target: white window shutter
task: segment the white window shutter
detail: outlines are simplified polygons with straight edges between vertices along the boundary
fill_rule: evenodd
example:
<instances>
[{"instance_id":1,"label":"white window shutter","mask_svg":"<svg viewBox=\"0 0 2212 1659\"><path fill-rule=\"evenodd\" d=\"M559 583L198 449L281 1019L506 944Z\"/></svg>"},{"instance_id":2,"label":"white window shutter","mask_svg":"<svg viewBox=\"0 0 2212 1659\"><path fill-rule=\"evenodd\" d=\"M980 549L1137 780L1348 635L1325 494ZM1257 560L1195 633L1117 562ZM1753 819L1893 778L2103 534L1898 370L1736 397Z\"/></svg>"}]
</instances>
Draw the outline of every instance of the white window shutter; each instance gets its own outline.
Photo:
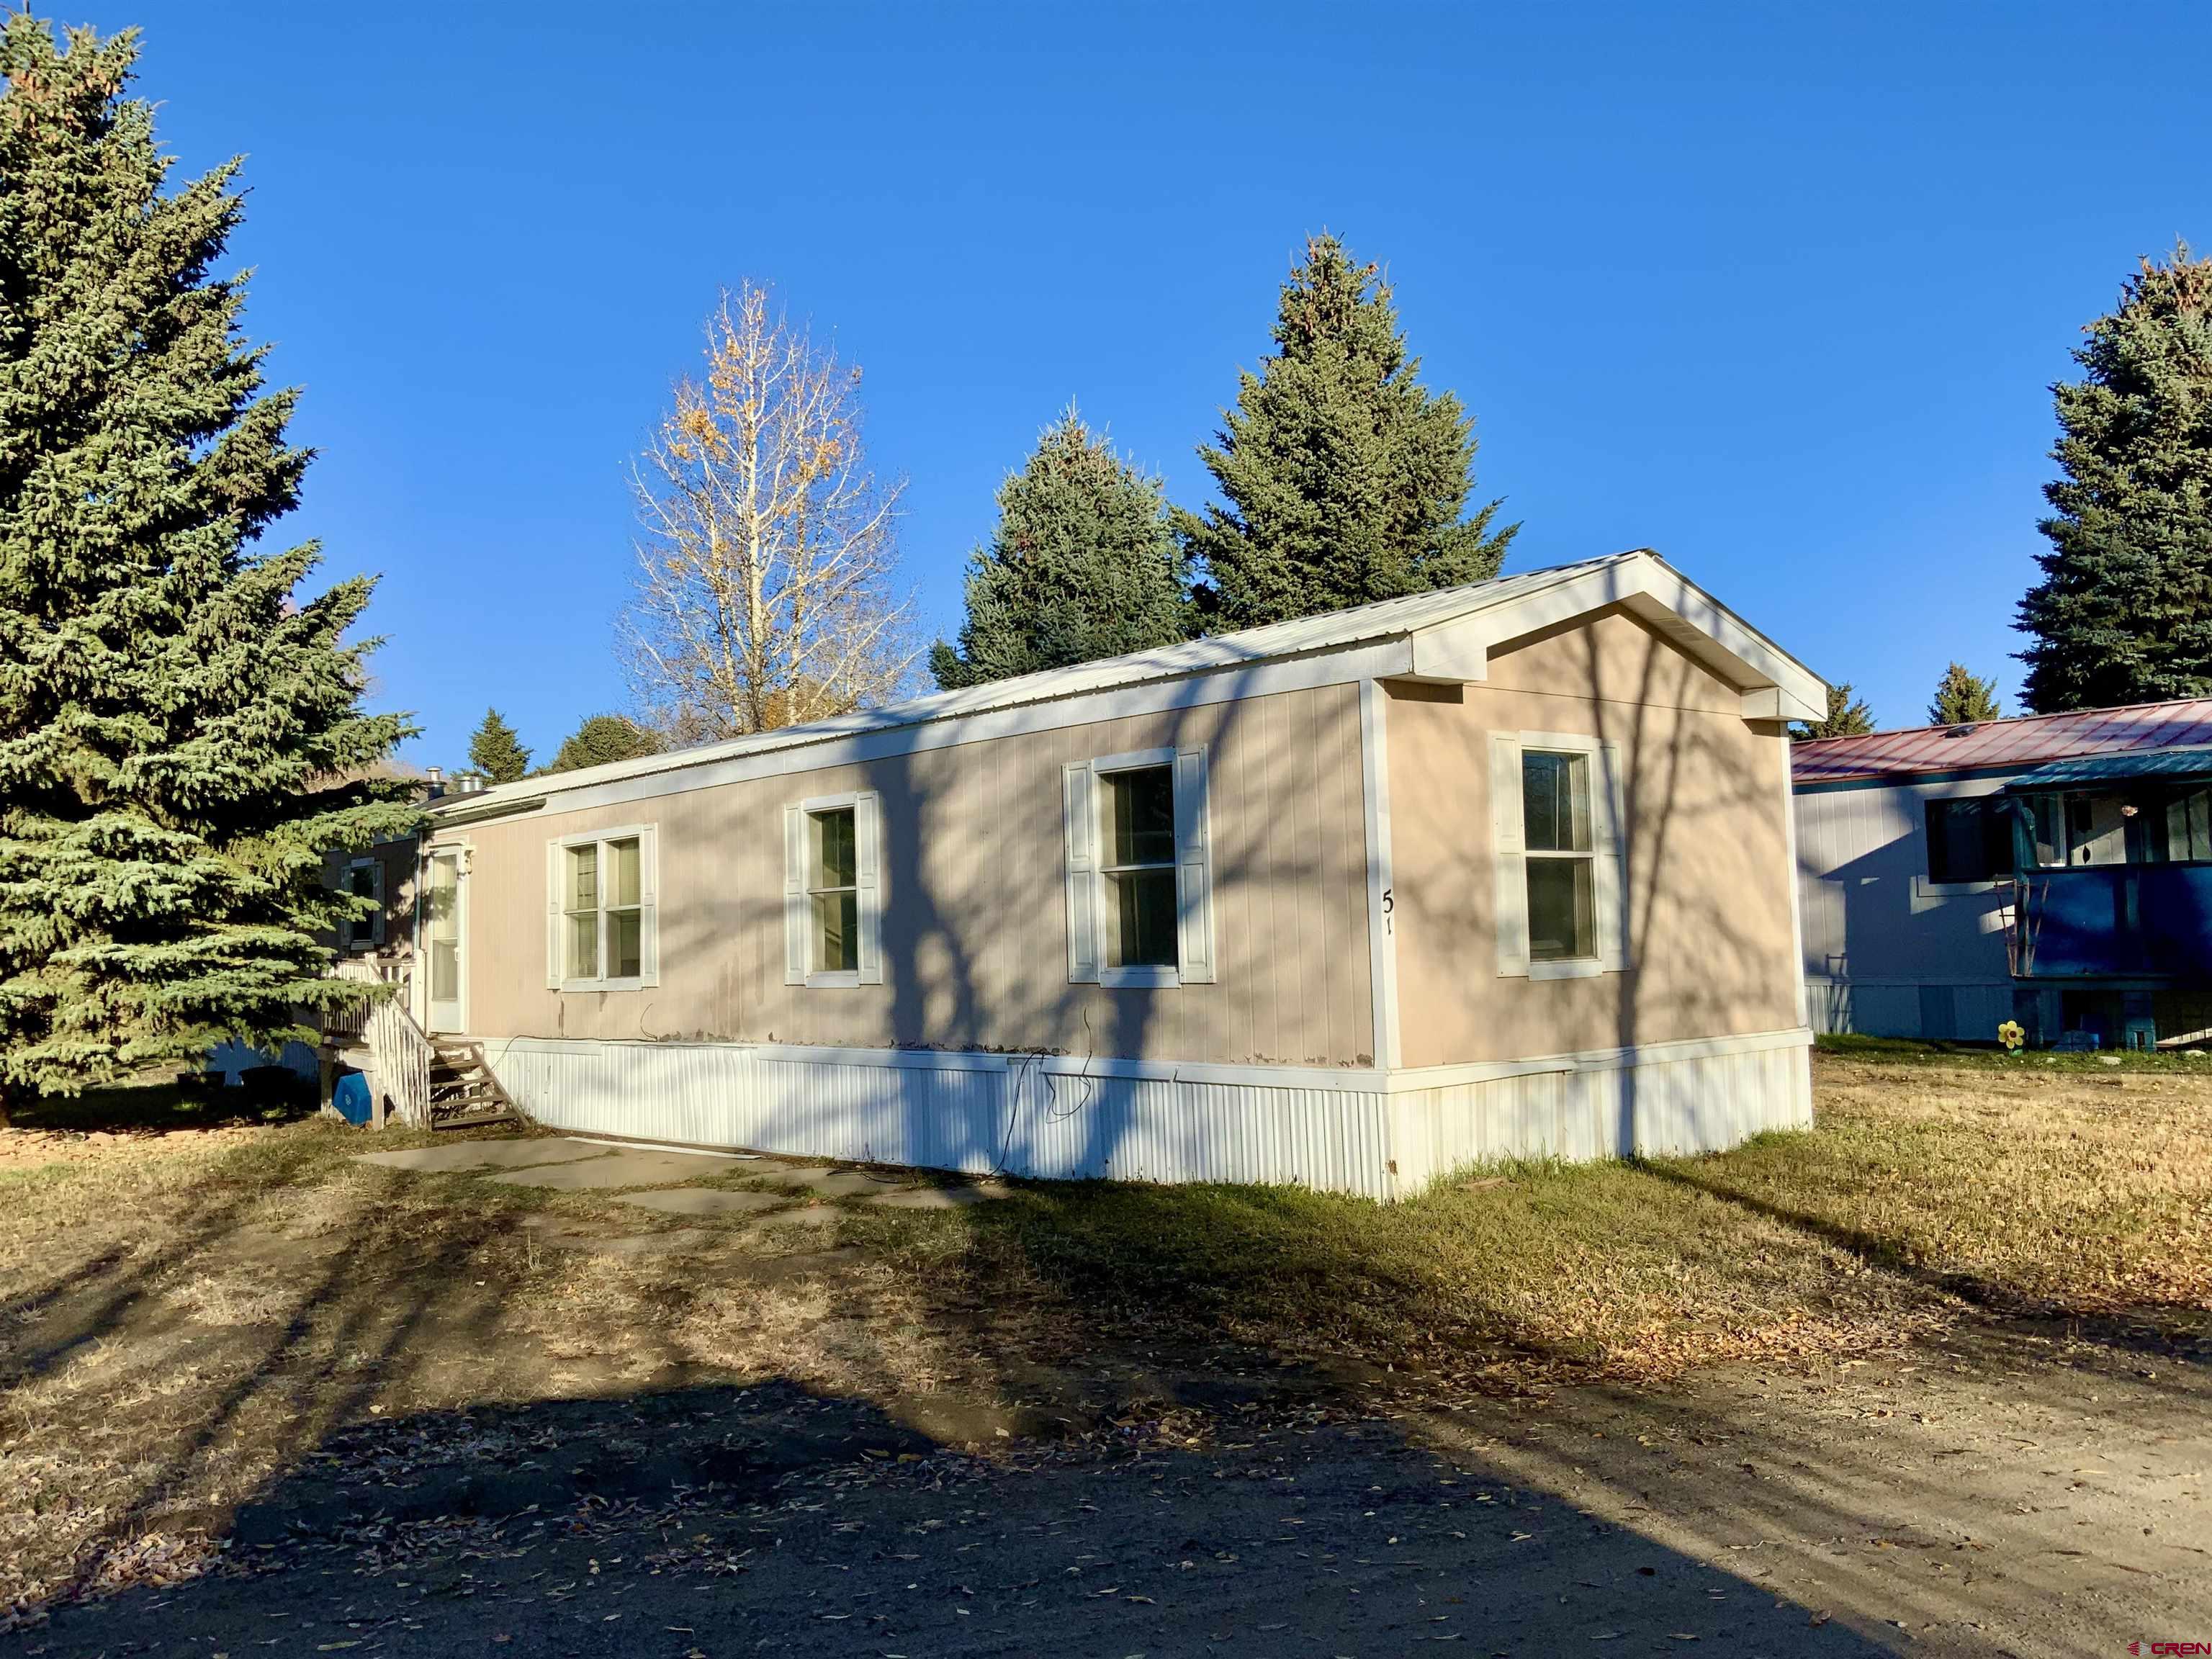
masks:
<instances>
[{"instance_id":1,"label":"white window shutter","mask_svg":"<svg viewBox=\"0 0 2212 1659\"><path fill-rule=\"evenodd\" d=\"M1070 763L1063 767L1068 961L1069 981L1097 983L1100 976L1097 854L1097 823L1094 800L1095 776L1088 763Z\"/></svg>"},{"instance_id":2,"label":"white window shutter","mask_svg":"<svg viewBox=\"0 0 2212 1659\"><path fill-rule=\"evenodd\" d=\"M640 958L640 983L644 986L658 985L658 828L647 826L639 834Z\"/></svg>"},{"instance_id":3,"label":"white window shutter","mask_svg":"<svg viewBox=\"0 0 2212 1659\"><path fill-rule=\"evenodd\" d=\"M795 985L805 984L808 962L807 902L805 890L806 857L806 823L803 809L795 803L785 806L786 850L785 904L784 908L787 954L785 983Z\"/></svg>"},{"instance_id":4,"label":"white window shutter","mask_svg":"<svg viewBox=\"0 0 2212 1659\"><path fill-rule=\"evenodd\" d=\"M855 865L858 980L860 984L875 985L884 983L884 967L881 945L880 812L878 794L866 791L854 797Z\"/></svg>"},{"instance_id":5,"label":"white window shutter","mask_svg":"<svg viewBox=\"0 0 2212 1659\"><path fill-rule=\"evenodd\" d=\"M1210 886L1210 828L1208 812L1206 757L1204 748L1188 748L1176 752L1174 781L1179 929L1178 977L1182 982L1212 982L1215 980L1214 936Z\"/></svg>"},{"instance_id":6,"label":"white window shutter","mask_svg":"<svg viewBox=\"0 0 2212 1659\"><path fill-rule=\"evenodd\" d=\"M562 902L562 848L559 842L549 841L546 845L546 884L547 903L545 985L549 989L558 989L562 982L563 920ZM422 888L426 900L428 890L427 862Z\"/></svg>"},{"instance_id":7,"label":"white window shutter","mask_svg":"<svg viewBox=\"0 0 2212 1659\"><path fill-rule=\"evenodd\" d=\"M1598 952L1603 971L1624 971L1627 963L1628 914L1625 878L1626 853L1620 749L1617 744L1605 744L1595 757L1598 775L1593 781L1593 836L1595 853L1594 882Z\"/></svg>"},{"instance_id":8,"label":"white window shutter","mask_svg":"<svg viewBox=\"0 0 2212 1659\"><path fill-rule=\"evenodd\" d=\"M380 947L384 944L386 926L385 908L384 871L382 862L380 859L368 866L371 874L371 897L376 907L369 923L368 944Z\"/></svg>"},{"instance_id":9,"label":"white window shutter","mask_svg":"<svg viewBox=\"0 0 2212 1659\"><path fill-rule=\"evenodd\" d=\"M1498 972L1500 976L1525 976L1530 972L1522 771L1522 744L1517 736L1493 732L1491 738L1491 789L1496 889L1495 908Z\"/></svg>"}]
</instances>

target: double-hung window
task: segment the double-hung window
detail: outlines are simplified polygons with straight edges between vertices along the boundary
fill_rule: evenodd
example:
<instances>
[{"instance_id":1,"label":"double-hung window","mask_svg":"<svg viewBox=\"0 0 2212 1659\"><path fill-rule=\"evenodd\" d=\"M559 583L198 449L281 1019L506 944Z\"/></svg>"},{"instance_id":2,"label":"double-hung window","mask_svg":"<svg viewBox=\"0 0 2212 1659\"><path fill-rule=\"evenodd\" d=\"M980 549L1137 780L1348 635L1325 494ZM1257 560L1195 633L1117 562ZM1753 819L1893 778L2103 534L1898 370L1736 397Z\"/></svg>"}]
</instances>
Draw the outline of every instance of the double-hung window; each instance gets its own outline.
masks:
<instances>
[{"instance_id":1,"label":"double-hung window","mask_svg":"<svg viewBox=\"0 0 2212 1659\"><path fill-rule=\"evenodd\" d=\"M569 989L629 989L657 983L657 834L652 827L634 827L565 838L549 846L548 985Z\"/></svg>"},{"instance_id":2,"label":"double-hung window","mask_svg":"<svg viewBox=\"0 0 2212 1659\"><path fill-rule=\"evenodd\" d=\"M1173 769L1170 765L1150 765L1103 774L1100 780L1102 874L1106 890L1104 966L1109 969L1176 967L1178 961Z\"/></svg>"},{"instance_id":3,"label":"double-hung window","mask_svg":"<svg viewBox=\"0 0 2212 1659\"><path fill-rule=\"evenodd\" d=\"M1618 750L1601 739L1575 734L1501 732L1492 735L1492 802L1498 974L1540 979L1578 977L1621 970L1628 964Z\"/></svg>"},{"instance_id":4,"label":"double-hung window","mask_svg":"<svg viewBox=\"0 0 2212 1659\"><path fill-rule=\"evenodd\" d=\"M1532 963L1596 958L1595 844L1592 828L1589 754L1523 748L1521 784L1525 845L1528 955Z\"/></svg>"},{"instance_id":5,"label":"double-hung window","mask_svg":"<svg viewBox=\"0 0 2212 1659\"><path fill-rule=\"evenodd\" d=\"M1140 751L1069 763L1063 769L1070 981L1127 987L1168 987L1215 978L1206 750L1194 747Z\"/></svg>"},{"instance_id":6,"label":"double-hung window","mask_svg":"<svg viewBox=\"0 0 2212 1659\"><path fill-rule=\"evenodd\" d=\"M812 967L823 972L857 972L859 893L854 806L848 805L807 813L808 892L811 902Z\"/></svg>"},{"instance_id":7,"label":"double-hung window","mask_svg":"<svg viewBox=\"0 0 2212 1659\"><path fill-rule=\"evenodd\" d=\"M884 983L881 928L882 817L878 794L866 791L808 799L785 806L786 983L819 988L843 988Z\"/></svg>"}]
</instances>

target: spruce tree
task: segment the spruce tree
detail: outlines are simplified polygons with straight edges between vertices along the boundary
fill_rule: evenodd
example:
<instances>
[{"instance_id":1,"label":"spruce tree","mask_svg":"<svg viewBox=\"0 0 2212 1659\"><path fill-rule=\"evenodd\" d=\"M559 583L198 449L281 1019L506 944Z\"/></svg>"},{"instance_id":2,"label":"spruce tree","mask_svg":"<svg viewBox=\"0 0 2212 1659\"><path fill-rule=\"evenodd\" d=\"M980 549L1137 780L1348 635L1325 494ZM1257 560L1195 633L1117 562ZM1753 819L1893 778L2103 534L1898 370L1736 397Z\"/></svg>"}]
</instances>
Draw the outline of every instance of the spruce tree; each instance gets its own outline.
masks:
<instances>
[{"instance_id":1,"label":"spruce tree","mask_svg":"<svg viewBox=\"0 0 2212 1659\"><path fill-rule=\"evenodd\" d=\"M336 923L364 906L324 888L321 854L412 830L421 820L404 784L374 774L407 728L401 717L362 711L368 642L343 642L371 596L366 579L301 593L319 556L313 544L264 551L258 538L293 506L309 453L284 439L295 393L263 390L262 352L242 337L242 280L211 274L242 211L234 161L170 192L149 103L125 97L137 38L71 29L59 47L46 25L15 14L0 30L0 1088L70 1093L154 1065L194 1060L226 1036L268 1048L303 1031L296 1011L366 995L368 988L325 977Z\"/></svg>"},{"instance_id":2,"label":"spruce tree","mask_svg":"<svg viewBox=\"0 0 2212 1659\"><path fill-rule=\"evenodd\" d=\"M2092 322L2074 356L2083 378L2053 387L2061 436L2052 454L2062 472L2044 491L2054 512L2039 526L2052 549L2037 557L2045 576L2019 605L2019 626L2031 636L2023 701L2036 713L2212 694L2212 260L2195 259L2182 244L2166 264L2142 261L2113 312Z\"/></svg>"},{"instance_id":3,"label":"spruce tree","mask_svg":"<svg viewBox=\"0 0 2212 1659\"><path fill-rule=\"evenodd\" d=\"M1793 723L1789 731L1792 740L1872 734L1876 728L1868 703L1854 696L1854 686L1849 682L1828 686L1825 716L1818 721Z\"/></svg>"},{"instance_id":4,"label":"spruce tree","mask_svg":"<svg viewBox=\"0 0 2212 1659\"><path fill-rule=\"evenodd\" d=\"M1974 676L1962 664L1954 661L1948 665L1927 712L1930 724L1952 726L1974 724L2002 718L1995 680Z\"/></svg>"},{"instance_id":5,"label":"spruce tree","mask_svg":"<svg viewBox=\"0 0 2212 1659\"><path fill-rule=\"evenodd\" d=\"M528 774L532 751L520 742L518 736L495 708L489 708L471 739L468 750L471 769L494 785L514 781Z\"/></svg>"},{"instance_id":6,"label":"spruce tree","mask_svg":"<svg viewBox=\"0 0 2212 1659\"><path fill-rule=\"evenodd\" d=\"M617 714L604 714L589 717L562 744L547 771L559 773L660 753L667 746L662 738L653 731Z\"/></svg>"},{"instance_id":7,"label":"spruce tree","mask_svg":"<svg viewBox=\"0 0 2212 1659\"><path fill-rule=\"evenodd\" d=\"M1466 515L1477 444L1471 419L1453 394L1426 392L1399 327L1390 288L1374 264L1356 264L1335 237L1315 237L1281 291L1272 356L1242 374L1237 407L1227 413L1215 444L1198 451L1228 505L1177 517L1189 554L1205 568L1198 603L1210 626L1234 629L1492 577L1518 525L1491 533L1497 501Z\"/></svg>"},{"instance_id":8,"label":"spruce tree","mask_svg":"<svg viewBox=\"0 0 2212 1659\"><path fill-rule=\"evenodd\" d=\"M964 581L966 614L956 646L940 641L933 647L929 666L940 689L965 686L1173 643L1188 636L1181 549L1169 521L1161 481L1138 474L1071 408L1044 431L1023 470L1009 476L998 492L999 522L990 544L972 554Z\"/></svg>"}]
</instances>

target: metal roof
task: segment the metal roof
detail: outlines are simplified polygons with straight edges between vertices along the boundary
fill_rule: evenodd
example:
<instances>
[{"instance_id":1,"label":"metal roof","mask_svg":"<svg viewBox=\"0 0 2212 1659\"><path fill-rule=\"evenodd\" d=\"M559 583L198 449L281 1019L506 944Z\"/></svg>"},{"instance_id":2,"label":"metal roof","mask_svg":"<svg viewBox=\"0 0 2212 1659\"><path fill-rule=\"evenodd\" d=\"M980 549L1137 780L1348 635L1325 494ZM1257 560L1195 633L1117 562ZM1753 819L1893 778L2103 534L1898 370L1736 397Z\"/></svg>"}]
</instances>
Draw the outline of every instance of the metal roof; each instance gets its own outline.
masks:
<instances>
[{"instance_id":1,"label":"metal roof","mask_svg":"<svg viewBox=\"0 0 2212 1659\"><path fill-rule=\"evenodd\" d=\"M929 696L742 738L512 783L447 799L439 817L489 815L552 793L834 739L1279 659L1329 653L1408 636L1419 631L1525 601L1608 567L1657 566L1682 580L1656 553L1641 549L1414 595ZM1783 660L1788 654L1702 593L1716 611Z\"/></svg>"},{"instance_id":2,"label":"metal roof","mask_svg":"<svg viewBox=\"0 0 2212 1659\"><path fill-rule=\"evenodd\" d=\"M1349 609L928 696L748 736L493 787L454 799L471 810L506 801L808 744L1279 659L1335 650L1393 637L1522 598L1589 570L1656 555L1633 550L1484 582L1410 595Z\"/></svg>"},{"instance_id":3,"label":"metal roof","mask_svg":"<svg viewBox=\"0 0 2212 1659\"><path fill-rule=\"evenodd\" d=\"M2125 750L2074 757L2042 766L2008 781L2004 787L2010 792L2048 791L2139 778L2190 779L2212 776L2212 747Z\"/></svg>"},{"instance_id":4,"label":"metal roof","mask_svg":"<svg viewBox=\"0 0 2212 1659\"><path fill-rule=\"evenodd\" d=\"M1902 779L1936 773L2024 769L2077 757L2212 745L2212 697L2022 717L1954 726L1929 726L1862 736L1806 740L1792 745L1793 777L1797 787L1883 778Z\"/></svg>"}]
</instances>

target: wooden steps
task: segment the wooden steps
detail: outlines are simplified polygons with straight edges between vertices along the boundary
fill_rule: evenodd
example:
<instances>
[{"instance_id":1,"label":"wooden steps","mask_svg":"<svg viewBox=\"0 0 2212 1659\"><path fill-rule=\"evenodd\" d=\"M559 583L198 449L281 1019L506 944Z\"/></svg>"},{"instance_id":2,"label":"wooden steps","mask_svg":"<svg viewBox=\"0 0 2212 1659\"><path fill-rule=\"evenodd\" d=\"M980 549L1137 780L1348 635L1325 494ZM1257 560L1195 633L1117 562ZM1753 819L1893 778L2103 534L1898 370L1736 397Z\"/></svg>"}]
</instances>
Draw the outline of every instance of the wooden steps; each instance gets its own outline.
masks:
<instances>
[{"instance_id":1,"label":"wooden steps","mask_svg":"<svg viewBox=\"0 0 2212 1659\"><path fill-rule=\"evenodd\" d=\"M431 1051L428 1118L433 1130L456 1129L521 1121L521 1115L486 1062L480 1041L460 1037L434 1035L428 1039Z\"/></svg>"}]
</instances>

